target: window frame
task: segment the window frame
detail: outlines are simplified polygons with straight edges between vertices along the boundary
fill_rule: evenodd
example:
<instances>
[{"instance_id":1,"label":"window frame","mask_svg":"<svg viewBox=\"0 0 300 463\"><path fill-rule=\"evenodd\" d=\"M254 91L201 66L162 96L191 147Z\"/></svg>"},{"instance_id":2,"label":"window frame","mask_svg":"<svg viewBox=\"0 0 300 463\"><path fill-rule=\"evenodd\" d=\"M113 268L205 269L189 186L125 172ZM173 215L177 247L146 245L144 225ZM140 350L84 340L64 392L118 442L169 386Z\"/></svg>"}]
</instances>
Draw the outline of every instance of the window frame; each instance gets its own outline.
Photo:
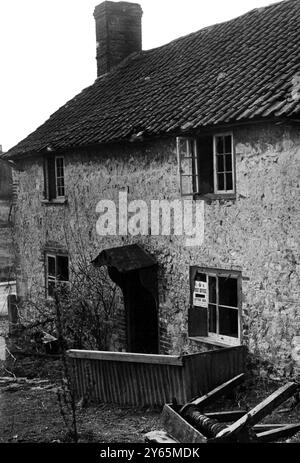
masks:
<instances>
[{"instance_id":1,"label":"window frame","mask_svg":"<svg viewBox=\"0 0 300 463\"><path fill-rule=\"evenodd\" d=\"M55 182L56 198L54 199L61 199L65 198L65 171L64 156L55 156ZM58 175L58 170L57 161L61 159L62 161L62 167L63 175L61 176ZM58 185L58 179L63 179L63 187ZM64 194L62 195L61 196L58 192L59 188L63 188Z\"/></svg>"},{"instance_id":2,"label":"window frame","mask_svg":"<svg viewBox=\"0 0 300 463\"><path fill-rule=\"evenodd\" d=\"M177 156L178 166L180 186L180 192L182 197L193 196L199 193L199 164L197 144L197 139L194 137L176 137ZM192 193L183 193L183 184L182 179L185 177L192 178ZM186 147L189 143L193 146L189 148L191 151L190 156L182 156L179 148L182 140L186 141ZM191 160L192 168L192 174L182 174L182 161L185 160ZM194 185L196 185L196 191L194 191Z\"/></svg>"},{"instance_id":3,"label":"window frame","mask_svg":"<svg viewBox=\"0 0 300 463\"><path fill-rule=\"evenodd\" d=\"M229 195L235 193L235 162L234 145L233 132L220 132L222 133L217 133L213 135L213 162L214 184L214 193L220 195ZM218 157L217 148L217 137L226 137L231 136L231 148L232 180L232 190L220 190L217 188L218 184L218 180L217 178L218 174L217 165L217 155ZM228 171L224 171L225 174Z\"/></svg>"},{"instance_id":4,"label":"window frame","mask_svg":"<svg viewBox=\"0 0 300 463\"><path fill-rule=\"evenodd\" d=\"M49 155L44 160L44 198L42 202L47 203L62 203L62 204L66 202L66 197L65 174L65 159L63 155ZM57 161L62 159L62 175L58 175L58 170ZM63 186L58 184L58 179L63 179ZM59 192L59 188L63 188L63 196ZM54 163L54 165L50 170L49 165L49 164Z\"/></svg>"},{"instance_id":5,"label":"window frame","mask_svg":"<svg viewBox=\"0 0 300 463\"><path fill-rule=\"evenodd\" d=\"M58 281L61 284L65 284L68 288L70 284L70 270L69 255L65 253L61 252L56 253L50 252L45 252L45 261L44 259L45 265L45 287L46 297L49 299L53 300L53 296L49 294L49 281L53 282L55 287L56 286ZM68 259L68 274L69 280L62 280L58 279L57 272L57 258L59 257L63 257ZM54 259L55 261L55 276L51 275L49 275L49 257Z\"/></svg>"},{"instance_id":6,"label":"window frame","mask_svg":"<svg viewBox=\"0 0 300 463\"><path fill-rule=\"evenodd\" d=\"M241 345L242 339L242 275L240 271L236 270L215 269L197 266L191 266L190 269L192 268L196 269L196 273L202 273L206 275L208 298L207 308L204 309L207 311L207 335L189 335L190 338L213 344L235 346ZM219 303L219 284L216 285L216 303L210 303L209 292L209 285L208 278L213 277L218 278L222 277L229 278L233 278L237 280L237 307L229 306L225 306ZM227 308L230 310L237 310L238 314L238 336L236 337L229 336L218 333L219 329L219 316L218 318L219 307ZM209 305L211 304L216 306L216 332L209 332ZM193 304L193 293L192 282L190 279L190 307L196 308Z\"/></svg>"},{"instance_id":7,"label":"window frame","mask_svg":"<svg viewBox=\"0 0 300 463\"><path fill-rule=\"evenodd\" d=\"M233 131L227 131L225 132L220 132L209 135L212 140L212 149L213 189L213 193L202 193L200 185L200 176L201 168L198 150L198 142L201 138L201 136L196 137L184 136L180 136L176 137L176 145L178 169L179 176L180 192L181 197L193 197L193 199L204 197L215 199L228 198L234 198L236 193L236 161ZM231 139L232 187L232 190L219 190L217 187L217 177L218 173L217 168L217 154L216 145L218 137L224 137L229 135ZM194 148L191 151L191 156L182 156L180 148L181 141L191 142ZM182 159L192 159L192 174L187 175L182 173ZM187 193L183 192L183 183L182 181L184 177L188 177L195 178L195 182L192 180L192 193ZM224 171L225 174L228 171Z\"/></svg>"}]
</instances>

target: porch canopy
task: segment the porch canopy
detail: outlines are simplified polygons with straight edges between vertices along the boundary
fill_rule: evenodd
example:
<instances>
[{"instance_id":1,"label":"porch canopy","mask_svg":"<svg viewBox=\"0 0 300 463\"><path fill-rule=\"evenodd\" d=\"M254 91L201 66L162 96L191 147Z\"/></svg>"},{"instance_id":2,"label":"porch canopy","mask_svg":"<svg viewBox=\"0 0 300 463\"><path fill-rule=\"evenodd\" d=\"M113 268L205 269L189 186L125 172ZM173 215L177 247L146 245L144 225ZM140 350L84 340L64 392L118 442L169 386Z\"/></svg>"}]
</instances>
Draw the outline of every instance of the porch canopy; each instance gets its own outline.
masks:
<instances>
[{"instance_id":1,"label":"porch canopy","mask_svg":"<svg viewBox=\"0 0 300 463\"><path fill-rule=\"evenodd\" d=\"M158 265L157 264L156 260L147 253L139 244L135 244L107 249L102 251L92 262L95 266L102 267L100 266L114 267L118 272L123 273L129 272L135 270L139 270L151 267Z\"/></svg>"}]
</instances>

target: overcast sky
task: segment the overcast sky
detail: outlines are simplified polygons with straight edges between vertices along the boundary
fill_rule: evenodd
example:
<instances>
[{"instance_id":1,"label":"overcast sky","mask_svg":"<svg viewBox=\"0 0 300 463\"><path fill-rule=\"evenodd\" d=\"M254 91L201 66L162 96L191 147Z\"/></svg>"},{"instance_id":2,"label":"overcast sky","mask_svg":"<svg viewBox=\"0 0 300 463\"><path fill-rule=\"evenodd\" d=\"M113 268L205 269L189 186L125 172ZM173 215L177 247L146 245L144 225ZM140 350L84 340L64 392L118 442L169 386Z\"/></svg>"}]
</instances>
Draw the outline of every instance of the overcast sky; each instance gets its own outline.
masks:
<instances>
[{"instance_id":1,"label":"overcast sky","mask_svg":"<svg viewBox=\"0 0 300 463\"><path fill-rule=\"evenodd\" d=\"M94 81L96 77L96 61L95 28L93 14L94 7L102 1L92 0L0 0L0 65L1 69L0 86L0 143L5 151L21 140L46 120L49 116L69 99ZM252 9L276 3L276 0L136 0L143 7L143 49L153 48L206 26L231 19Z\"/></svg>"}]
</instances>

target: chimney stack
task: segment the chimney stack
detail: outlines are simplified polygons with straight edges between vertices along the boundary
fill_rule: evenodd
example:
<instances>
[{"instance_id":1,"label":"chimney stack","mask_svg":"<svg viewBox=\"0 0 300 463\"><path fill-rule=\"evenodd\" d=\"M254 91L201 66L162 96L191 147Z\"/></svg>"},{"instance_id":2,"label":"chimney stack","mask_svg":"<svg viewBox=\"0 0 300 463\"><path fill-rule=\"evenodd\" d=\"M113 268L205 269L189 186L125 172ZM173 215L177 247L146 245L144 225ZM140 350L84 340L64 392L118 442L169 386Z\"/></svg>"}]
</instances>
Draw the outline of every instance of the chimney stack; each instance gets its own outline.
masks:
<instances>
[{"instance_id":1,"label":"chimney stack","mask_svg":"<svg viewBox=\"0 0 300 463\"><path fill-rule=\"evenodd\" d=\"M136 3L106 1L95 7L94 16L96 22L97 60L97 75L98 77L111 71L111 69L117 65L132 53L141 51L142 47L142 32L141 27L142 9L140 5Z\"/></svg>"}]
</instances>

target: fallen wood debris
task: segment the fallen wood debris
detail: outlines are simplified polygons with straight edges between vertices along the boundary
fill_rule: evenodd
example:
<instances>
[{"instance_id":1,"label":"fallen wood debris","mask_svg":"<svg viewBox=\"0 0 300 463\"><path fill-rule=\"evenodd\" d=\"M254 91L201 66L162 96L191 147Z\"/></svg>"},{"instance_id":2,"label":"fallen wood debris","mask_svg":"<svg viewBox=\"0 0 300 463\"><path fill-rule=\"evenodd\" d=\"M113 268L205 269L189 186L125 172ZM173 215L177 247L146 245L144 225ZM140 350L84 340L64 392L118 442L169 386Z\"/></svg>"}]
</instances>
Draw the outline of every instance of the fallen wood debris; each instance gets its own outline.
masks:
<instances>
[{"instance_id":1,"label":"fallen wood debris","mask_svg":"<svg viewBox=\"0 0 300 463\"><path fill-rule=\"evenodd\" d=\"M205 407L229 392L243 381L245 374L241 374L204 395L180 407L174 399L173 404L166 404L162 412L161 423L165 431L155 431L146 435L146 440L150 442L178 442L182 443L243 442L270 442L290 437L300 431L300 423L294 424L256 424L278 407L299 390L299 384L290 382L281 387L251 410L235 410L204 413Z\"/></svg>"}]
</instances>

